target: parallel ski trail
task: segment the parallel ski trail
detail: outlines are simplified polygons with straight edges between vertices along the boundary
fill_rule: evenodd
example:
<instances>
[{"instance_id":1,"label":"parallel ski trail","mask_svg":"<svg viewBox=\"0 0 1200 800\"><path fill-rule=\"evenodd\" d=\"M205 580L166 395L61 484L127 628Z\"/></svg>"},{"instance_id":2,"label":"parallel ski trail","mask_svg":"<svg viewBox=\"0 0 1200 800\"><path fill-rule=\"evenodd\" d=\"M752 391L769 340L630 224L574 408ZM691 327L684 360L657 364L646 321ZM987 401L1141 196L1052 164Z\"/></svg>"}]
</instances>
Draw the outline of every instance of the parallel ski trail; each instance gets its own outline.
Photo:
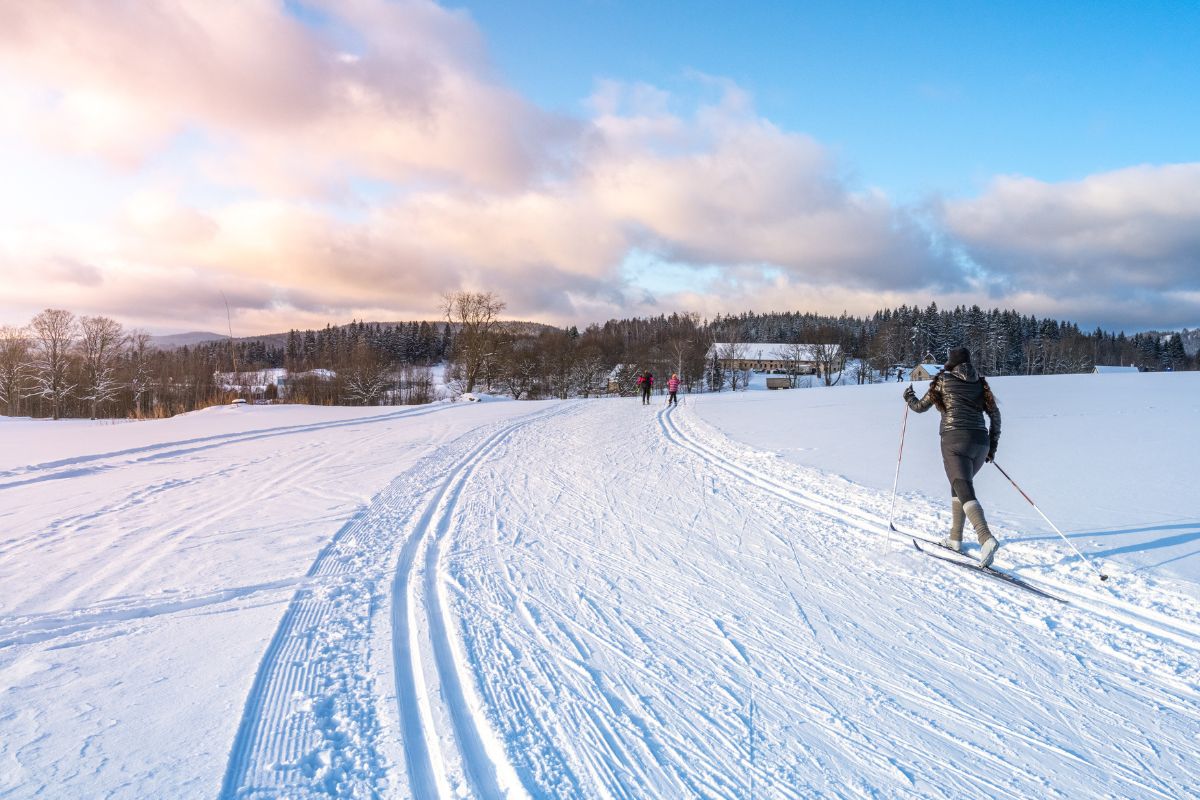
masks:
<instances>
[{"instance_id":1,"label":"parallel ski trail","mask_svg":"<svg viewBox=\"0 0 1200 800\"><path fill-rule=\"evenodd\" d=\"M721 452L721 446L693 433L685 432L675 419L671 408L658 412L663 433L670 441L694 453L714 467L751 483L775 495L784 501L812 509L867 532L887 537L889 533L885 518L784 481L779 477L736 461ZM1039 572L1034 579L1055 595L1121 624L1134 627L1200 654L1200 617L1193 613L1185 619L1122 600L1110 585L1104 588L1089 588L1078 581L1069 582L1050 574ZM911 533L891 534L901 546ZM707 437L721 436L707 430ZM689 425L696 426L694 418L689 417ZM1027 575L1019 574L1021 578L1028 580Z\"/></svg>"},{"instance_id":2,"label":"parallel ski trail","mask_svg":"<svg viewBox=\"0 0 1200 800\"><path fill-rule=\"evenodd\" d=\"M457 495L454 544L444 554L448 606L459 619L468 660L478 671L478 689L522 783L535 797L746 797L752 787L766 796L1075 796L1057 789L1046 766L1073 787L1087 785L1100 794L1160 796L1180 789L1177 776L1192 746L1187 726L1198 700L1167 682L1129 682L1108 653L1096 652L1076 617L1049 617L1003 587L959 583L943 569L896 576L874 567L861 521L781 497L779 488L751 481L664 437L660 419L617 404L595 404L592 413L517 432L477 469L473 491ZM991 608L997 646L946 609L964 590ZM1147 755L1134 747L1148 736L1161 743L1161 754ZM805 488L839 507L832 484ZM1105 676L1110 698L1086 679L1094 672ZM1053 688L1023 689L1026 680L1052 682ZM1176 779L1138 775L1147 765ZM905 643L937 643L935 651Z\"/></svg>"},{"instance_id":3,"label":"parallel ski trail","mask_svg":"<svg viewBox=\"0 0 1200 800\"><path fill-rule=\"evenodd\" d=\"M505 770L503 748L491 740L486 721L480 719L469 694L475 675L462 676L453 648L452 620L448 618L439 586L438 560L442 541L448 535L458 498L480 464L517 430L573 410L569 407L553 409L512 423L491 434L449 472L409 534L399 558L391 591L393 654L399 713L406 763L414 796L421 799L455 791L448 781L460 769L473 796L489 798L520 790ZM417 580L418 550L425 550L423 575ZM440 710L449 718L450 732L439 725Z\"/></svg>"},{"instance_id":4,"label":"parallel ski trail","mask_svg":"<svg viewBox=\"0 0 1200 800\"><path fill-rule=\"evenodd\" d=\"M250 798L318 796L363 797L407 795L405 781L387 755L386 720L381 714L380 698L386 694L373 678L369 666L374 617L392 600L396 557L421 543L410 521L431 493L453 481L487 443L529 419L525 418L474 431L423 459L400 476L336 534L315 561L280 622L255 677L230 754L220 796L224 798ZM421 785L411 789L419 797ZM490 429L500 428L486 439ZM404 747L412 744L405 735Z\"/></svg>"},{"instance_id":5,"label":"parallel ski trail","mask_svg":"<svg viewBox=\"0 0 1200 800\"><path fill-rule=\"evenodd\" d=\"M83 474L102 472L135 463L192 456L201 451L236 444L283 436L314 433L333 429L371 425L441 412L451 407L445 404L412 408L408 407L395 412L352 419L281 426L157 443L105 453L92 454L27 466L19 469L0 470L0 491L43 481L76 478Z\"/></svg>"},{"instance_id":6,"label":"parallel ski trail","mask_svg":"<svg viewBox=\"0 0 1200 800\"><path fill-rule=\"evenodd\" d=\"M708 432L684 410L648 410L616 401L566 404L469 433L400 478L329 547L290 607L251 692L221 796L721 798L768 797L1183 796L1189 789L1200 700L1185 618L1172 627L1183 643L1084 609L1063 609L991 581L967 581L907 550L878 558L885 524L863 509L866 490L829 478L769 467ZM383 608L390 608L390 632L377 623Z\"/></svg>"},{"instance_id":7,"label":"parallel ski trail","mask_svg":"<svg viewBox=\"0 0 1200 800\"><path fill-rule=\"evenodd\" d=\"M875 532L877 526L861 524L871 515L835 505L804 491L798 491L774 478L731 460L683 433L669 411L660 413L663 431L669 439L696 454L713 466L740 477L788 502L817 510L851 526ZM1200 646L1200 639L1190 634L1194 629L1194 620L1163 620L1161 614L1143 609L1130 609L1111 597L1096 603L1097 597L1075 584L1055 583L1079 593L1075 597L1090 599L1090 610L1124 623L1133 622L1133 631L1122 631L1123 638L1135 640L1156 637L1194 651ZM1172 673L1182 671L1181 665L1189 660L1183 653L1172 653L1158 666L1159 684L1155 685L1128 680L1119 672L1114 678L1123 683L1121 689L1150 707L1168 707L1185 718L1196 713L1198 694L1194 682L1175 680ZM1119 761L1112 766L1119 783L1136 787L1152 796L1170 796L1170 785L1138 774L1138 769ZM1099 769L1101 764L1082 760L1077 755L1035 735L1025 735L1015 729L1006 728L1003 735L1021 737L1029 744L1057 753L1062 757ZM1072 627L1085 637L1091 635L1097 627L1089 615L1072 616ZM1002 597L1003 603L996 610L1017 609L1025 605L1020 598ZM1100 717L1110 717L1111 724L1129 727L1129 717L1101 712ZM1145 644L1154 653L1164 645L1161 640L1157 645ZM1124 652L1116 650L1106 654L1123 659ZM1134 754L1128 752L1133 764L1143 764ZM1045 698L1036 694L1039 703L1045 704ZM1083 714L1082 709L1074 708L1073 714ZM806 616L801 613L803 620L812 628ZM1130 642L1125 642L1124 649L1128 653ZM1195 675L1195 669L1188 667L1187 672Z\"/></svg>"}]
</instances>

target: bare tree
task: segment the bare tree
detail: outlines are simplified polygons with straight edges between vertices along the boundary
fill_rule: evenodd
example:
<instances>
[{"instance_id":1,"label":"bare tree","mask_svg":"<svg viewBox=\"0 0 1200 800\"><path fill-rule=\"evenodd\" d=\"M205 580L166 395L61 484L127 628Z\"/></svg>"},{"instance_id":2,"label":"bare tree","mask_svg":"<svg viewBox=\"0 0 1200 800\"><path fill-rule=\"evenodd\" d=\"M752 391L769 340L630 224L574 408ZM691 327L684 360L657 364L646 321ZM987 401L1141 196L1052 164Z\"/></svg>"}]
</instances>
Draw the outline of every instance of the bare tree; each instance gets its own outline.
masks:
<instances>
[{"instance_id":1,"label":"bare tree","mask_svg":"<svg viewBox=\"0 0 1200 800\"><path fill-rule=\"evenodd\" d=\"M147 351L149 346L150 336L146 331L134 330L127 338L126 352L129 365L129 387L132 397L132 411L134 416L142 417L144 413L142 406L147 392L150 388L151 380L150 364Z\"/></svg>"},{"instance_id":2,"label":"bare tree","mask_svg":"<svg viewBox=\"0 0 1200 800\"><path fill-rule=\"evenodd\" d=\"M429 367L406 364L400 368L398 379L398 388L400 403L405 404L422 404L432 402L434 398L434 383L432 371Z\"/></svg>"},{"instance_id":3,"label":"bare tree","mask_svg":"<svg viewBox=\"0 0 1200 800\"><path fill-rule=\"evenodd\" d=\"M617 393L623 397L630 397L636 395L636 382L640 372L636 364L625 363L617 366L613 372L613 376L617 387Z\"/></svg>"},{"instance_id":4,"label":"bare tree","mask_svg":"<svg viewBox=\"0 0 1200 800\"><path fill-rule=\"evenodd\" d=\"M82 392L79 398L91 404L91 419L97 419L100 405L110 401L116 397L120 387L116 377L117 360L126 338L121 325L114 320L102 316L84 317L79 319L80 338L77 345L82 367Z\"/></svg>"},{"instance_id":5,"label":"bare tree","mask_svg":"<svg viewBox=\"0 0 1200 800\"><path fill-rule=\"evenodd\" d=\"M727 343L720 346L716 355L717 359L728 363L723 376L732 391L743 389L749 384L750 370L743 368L742 362L747 356L748 348L745 343Z\"/></svg>"},{"instance_id":6,"label":"bare tree","mask_svg":"<svg viewBox=\"0 0 1200 800\"><path fill-rule=\"evenodd\" d=\"M346 399L353 403L363 405L377 405L391 383L388 363L372 348L364 342L357 345L354 350L350 366L343 373L345 379L344 392Z\"/></svg>"},{"instance_id":7,"label":"bare tree","mask_svg":"<svg viewBox=\"0 0 1200 800\"><path fill-rule=\"evenodd\" d=\"M499 384L516 400L520 400L522 396L529 396L538 384L538 378L541 371L538 355L530 340L509 340L502 346L502 354L498 360Z\"/></svg>"},{"instance_id":8,"label":"bare tree","mask_svg":"<svg viewBox=\"0 0 1200 800\"><path fill-rule=\"evenodd\" d=\"M464 392L472 392L489 359L495 355L497 336L500 326L499 315L507 305L494 293L459 291L444 295L442 309L447 321L458 329L454 344L455 358L462 367Z\"/></svg>"},{"instance_id":9,"label":"bare tree","mask_svg":"<svg viewBox=\"0 0 1200 800\"><path fill-rule=\"evenodd\" d=\"M785 363L785 372L789 379L790 387L797 388L799 376L810 375L814 371L812 354L809 345L798 343L789 343L776 350L773 354Z\"/></svg>"},{"instance_id":10,"label":"bare tree","mask_svg":"<svg viewBox=\"0 0 1200 800\"><path fill-rule=\"evenodd\" d=\"M542 370L541 382L547 394L562 399L569 398L576 382L575 368L578 355L575 341L569 333L543 332L536 341L540 354L540 363Z\"/></svg>"},{"instance_id":11,"label":"bare tree","mask_svg":"<svg viewBox=\"0 0 1200 800\"><path fill-rule=\"evenodd\" d=\"M27 330L3 325L0 329L0 403L7 403L9 416L14 416L20 413L20 401L30 375L30 342Z\"/></svg>"},{"instance_id":12,"label":"bare tree","mask_svg":"<svg viewBox=\"0 0 1200 800\"><path fill-rule=\"evenodd\" d=\"M607 387L606 379L609 373L598 348L588 347L581 351L573 367L573 383L576 391L584 397L602 394Z\"/></svg>"},{"instance_id":13,"label":"bare tree","mask_svg":"<svg viewBox=\"0 0 1200 800\"><path fill-rule=\"evenodd\" d=\"M821 337L824 341L808 346L811 357L816 366L817 372L827 387L841 381L845 365L845 356L842 344L837 340L838 334L830 334Z\"/></svg>"},{"instance_id":14,"label":"bare tree","mask_svg":"<svg viewBox=\"0 0 1200 800\"><path fill-rule=\"evenodd\" d=\"M33 332L34 351L33 368L34 372L30 396L40 397L49 401L52 407L53 420L60 420L63 402L75 388L75 384L69 382L69 372L72 346L77 336L77 320L71 312L60 309L46 309L33 318L30 326Z\"/></svg>"}]
</instances>

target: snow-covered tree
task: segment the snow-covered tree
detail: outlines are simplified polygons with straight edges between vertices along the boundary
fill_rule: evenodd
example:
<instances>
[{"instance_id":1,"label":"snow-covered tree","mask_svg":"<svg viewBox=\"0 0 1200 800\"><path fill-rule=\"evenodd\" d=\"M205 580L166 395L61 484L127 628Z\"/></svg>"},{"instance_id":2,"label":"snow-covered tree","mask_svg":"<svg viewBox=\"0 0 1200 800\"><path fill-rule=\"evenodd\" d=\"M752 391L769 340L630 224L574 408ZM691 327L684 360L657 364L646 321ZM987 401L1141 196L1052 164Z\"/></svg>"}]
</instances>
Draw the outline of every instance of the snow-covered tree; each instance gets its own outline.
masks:
<instances>
[{"instance_id":1,"label":"snow-covered tree","mask_svg":"<svg viewBox=\"0 0 1200 800\"><path fill-rule=\"evenodd\" d=\"M0 329L0 403L6 404L8 415L18 415L20 408L20 400L30 374L30 343L28 331L22 329L3 325Z\"/></svg>"},{"instance_id":2,"label":"snow-covered tree","mask_svg":"<svg viewBox=\"0 0 1200 800\"><path fill-rule=\"evenodd\" d=\"M101 316L85 317L79 320L80 337L77 346L82 368L82 383L79 398L90 404L92 420L98 417L100 407L114 399L120 391L120 384L117 379L117 362L126 338L121 325L114 320Z\"/></svg>"},{"instance_id":3,"label":"snow-covered tree","mask_svg":"<svg viewBox=\"0 0 1200 800\"><path fill-rule=\"evenodd\" d=\"M606 387L606 378L609 372L600 353L597 349L585 349L579 356L573 367L573 383L577 391L584 397L601 394Z\"/></svg>"},{"instance_id":4,"label":"snow-covered tree","mask_svg":"<svg viewBox=\"0 0 1200 800\"><path fill-rule=\"evenodd\" d=\"M496 383L516 400L526 397L532 396L539 383L539 377L543 372L537 340L516 338L506 334L498 346L498 353L494 363Z\"/></svg>"},{"instance_id":5,"label":"snow-covered tree","mask_svg":"<svg viewBox=\"0 0 1200 800\"><path fill-rule=\"evenodd\" d=\"M78 333L78 323L73 313L62 309L46 309L33 318L30 327L33 334L34 356L32 361L33 375L29 397L39 397L51 403L53 420L60 420L63 403L76 388L69 378L72 355L72 348Z\"/></svg>"},{"instance_id":6,"label":"snow-covered tree","mask_svg":"<svg viewBox=\"0 0 1200 800\"><path fill-rule=\"evenodd\" d=\"M749 350L747 344L740 342L729 342L718 348L716 355L717 359L729 365L724 371L723 382L729 386L730 390L735 392L748 386L751 371L742 367L742 363L747 357Z\"/></svg>"},{"instance_id":7,"label":"snow-covered tree","mask_svg":"<svg viewBox=\"0 0 1200 800\"><path fill-rule=\"evenodd\" d=\"M142 416L145 396L150 387L151 377L150 364L147 351L150 339L150 335L144 331L135 330L128 336L126 352L129 366L129 387L132 398L132 413L137 416Z\"/></svg>"},{"instance_id":8,"label":"snow-covered tree","mask_svg":"<svg viewBox=\"0 0 1200 800\"><path fill-rule=\"evenodd\" d=\"M350 366L341 373L345 379L344 395L350 403L363 405L377 405L392 383L389 365L367 343L360 343L355 349Z\"/></svg>"}]
</instances>

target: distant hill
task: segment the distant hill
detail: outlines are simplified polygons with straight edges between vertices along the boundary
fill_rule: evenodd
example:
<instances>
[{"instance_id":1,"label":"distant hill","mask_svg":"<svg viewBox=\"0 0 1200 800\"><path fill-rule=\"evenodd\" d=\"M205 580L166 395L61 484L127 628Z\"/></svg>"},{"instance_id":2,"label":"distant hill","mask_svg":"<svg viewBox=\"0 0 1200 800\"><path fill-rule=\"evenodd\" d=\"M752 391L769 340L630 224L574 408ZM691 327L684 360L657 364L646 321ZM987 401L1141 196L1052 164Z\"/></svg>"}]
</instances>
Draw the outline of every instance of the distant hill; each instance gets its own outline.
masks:
<instances>
[{"instance_id":1,"label":"distant hill","mask_svg":"<svg viewBox=\"0 0 1200 800\"><path fill-rule=\"evenodd\" d=\"M224 339L224 335L208 332L195 331L178 334L151 336L149 344L157 349L168 350L186 346L191 346L205 342Z\"/></svg>"},{"instance_id":2,"label":"distant hill","mask_svg":"<svg viewBox=\"0 0 1200 800\"><path fill-rule=\"evenodd\" d=\"M197 331L178 334L155 336L150 337L150 345L161 350L167 350L209 342L226 340L228 335L209 332ZM286 347L288 332L279 332L257 335L234 337L236 342L243 343L258 342L268 347ZM557 330L554 326L529 321L504 321L509 330L520 335L535 336L546 330ZM389 321L385 322L370 322L365 324L387 327L411 323L402 321ZM427 321L439 331L445 325L444 321ZM344 328L348 325L331 326L337 328ZM298 328L297 330L303 333L308 329ZM456 330L458 326L454 324L451 328Z\"/></svg>"},{"instance_id":3,"label":"distant hill","mask_svg":"<svg viewBox=\"0 0 1200 800\"><path fill-rule=\"evenodd\" d=\"M1168 330L1159 330L1147 331L1146 334L1157 337L1161 343L1165 344L1170 337L1179 334L1186 354L1189 358L1195 356L1200 349L1200 328L1196 329L1184 328L1178 331Z\"/></svg>"},{"instance_id":4,"label":"distant hill","mask_svg":"<svg viewBox=\"0 0 1200 800\"><path fill-rule=\"evenodd\" d=\"M1191 330L1184 328L1181 333L1181 337L1186 354L1190 357L1195 356L1200 349L1200 329L1191 329Z\"/></svg>"},{"instance_id":5,"label":"distant hill","mask_svg":"<svg viewBox=\"0 0 1200 800\"><path fill-rule=\"evenodd\" d=\"M554 326L536 322L507 320L503 323L510 332L525 336L535 336L547 330L560 330ZM273 333L240 337L234 337L237 342L260 342L269 347L273 346L282 347L287 345L288 332ZM390 327L426 322L434 327L440 332L445 324L445 320L418 320L414 321L392 321L366 322L362 324ZM347 328L350 324L330 326L336 329ZM212 335L210 339L225 339L224 335ZM302 334L309 329L303 328L295 329ZM452 330L457 331L459 325L451 325ZM324 327L311 330L324 330ZM191 334L180 334L185 337Z\"/></svg>"}]
</instances>

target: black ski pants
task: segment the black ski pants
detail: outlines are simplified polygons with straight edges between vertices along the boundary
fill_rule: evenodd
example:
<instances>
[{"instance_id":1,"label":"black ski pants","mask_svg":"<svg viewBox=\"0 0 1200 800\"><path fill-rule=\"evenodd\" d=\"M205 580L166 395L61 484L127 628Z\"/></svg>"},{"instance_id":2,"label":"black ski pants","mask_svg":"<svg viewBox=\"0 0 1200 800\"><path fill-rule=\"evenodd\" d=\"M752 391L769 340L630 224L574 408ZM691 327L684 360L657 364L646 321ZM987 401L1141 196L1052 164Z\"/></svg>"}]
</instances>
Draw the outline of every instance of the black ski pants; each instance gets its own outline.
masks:
<instances>
[{"instance_id":1,"label":"black ski pants","mask_svg":"<svg viewBox=\"0 0 1200 800\"><path fill-rule=\"evenodd\" d=\"M951 486L953 496L957 497L963 504L976 500L973 484L973 478L984 465L991 444L986 430L952 430L944 432L941 436L941 449L945 471Z\"/></svg>"}]
</instances>

